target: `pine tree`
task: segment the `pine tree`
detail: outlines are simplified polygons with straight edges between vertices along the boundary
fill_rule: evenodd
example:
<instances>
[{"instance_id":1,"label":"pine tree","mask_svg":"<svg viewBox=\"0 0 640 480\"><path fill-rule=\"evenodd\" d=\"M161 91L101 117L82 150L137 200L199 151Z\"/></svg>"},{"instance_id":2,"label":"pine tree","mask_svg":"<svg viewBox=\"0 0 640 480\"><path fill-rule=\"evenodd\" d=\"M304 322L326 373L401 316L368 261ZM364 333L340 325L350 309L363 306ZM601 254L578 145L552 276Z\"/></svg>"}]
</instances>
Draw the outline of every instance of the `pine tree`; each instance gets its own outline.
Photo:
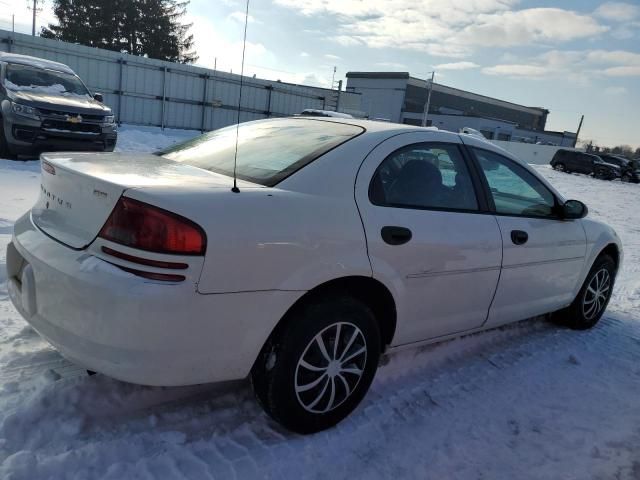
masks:
<instances>
[{"instance_id":1,"label":"pine tree","mask_svg":"<svg viewBox=\"0 0 640 480\"><path fill-rule=\"evenodd\" d=\"M192 24L182 24L181 21L185 14L189 1L177 0L112 0L108 1L94 0L54 0L54 14L59 22L42 29L41 35L46 38L52 38L79 44L170 61L184 63L192 63L198 58L193 50L193 35L188 33Z\"/></svg>"}]
</instances>

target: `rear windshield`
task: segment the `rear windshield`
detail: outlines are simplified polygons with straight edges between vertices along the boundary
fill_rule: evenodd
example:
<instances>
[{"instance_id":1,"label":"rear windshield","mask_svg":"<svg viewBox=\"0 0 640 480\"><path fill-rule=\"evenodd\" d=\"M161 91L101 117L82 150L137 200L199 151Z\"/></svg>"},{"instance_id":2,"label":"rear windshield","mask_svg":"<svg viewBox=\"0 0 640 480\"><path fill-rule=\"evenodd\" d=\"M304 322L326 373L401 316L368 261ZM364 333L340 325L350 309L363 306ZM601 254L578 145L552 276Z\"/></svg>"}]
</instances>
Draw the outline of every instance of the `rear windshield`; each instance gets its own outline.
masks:
<instances>
[{"instance_id":1,"label":"rear windshield","mask_svg":"<svg viewBox=\"0 0 640 480\"><path fill-rule=\"evenodd\" d=\"M89 93L86 87L78 77L72 74L17 64L8 64L6 68L6 73L4 81L4 85L7 89L15 91L23 91L53 94L88 95Z\"/></svg>"},{"instance_id":2,"label":"rear windshield","mask_svg":"<svg viewBox=\"0 0 640 480\"><path fill-rule=\"evenodd\" d=\"M362 133L364 129L360 126L311 119L287 118L241 123L238 129L237 178L267 186L273 186L328 151ZM236 139L236 125L207 133L188 141L156 153L165 158L229 176L233 176Z\"/></svg>"}]
</instances>

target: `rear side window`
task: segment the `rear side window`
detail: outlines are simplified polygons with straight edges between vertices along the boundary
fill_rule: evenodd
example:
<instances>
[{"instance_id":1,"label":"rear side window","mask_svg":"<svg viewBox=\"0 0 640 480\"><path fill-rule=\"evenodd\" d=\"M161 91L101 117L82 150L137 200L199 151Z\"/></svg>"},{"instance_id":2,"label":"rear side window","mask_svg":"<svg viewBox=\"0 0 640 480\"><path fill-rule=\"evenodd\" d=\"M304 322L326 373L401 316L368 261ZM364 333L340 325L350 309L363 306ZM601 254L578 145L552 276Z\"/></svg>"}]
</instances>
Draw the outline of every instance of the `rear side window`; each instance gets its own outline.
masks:
<instances>
[{"instance_id":1,"label":"rear side window","mask_svg":"<svg viewBox=\"0 0 640 480\"><path fill-rule=\"evenodd\" d=\"M455 210L478 210L478 205L469 171L458 147L453 144L424 143L408 146L394 152L381 163L371 181L369 192L371 202L377 205L390 207Z\"/></svg>"},{"instance_id":2,"label":"rear side window","mask_svg":"<svg viewBox=\"0 0 640 480\"><path fill-rule=\"evenodd\" d=\"M320 120L295 118L297 119L279 119L242 123L238 129L237 178L267 186L273 186L317 158L345 142L364 132L364 128L353 125ZM236 139L236 125L207 133L196 138L156 153L165 158L228 176L233 176Z\"/></svg>"}]
</instances>

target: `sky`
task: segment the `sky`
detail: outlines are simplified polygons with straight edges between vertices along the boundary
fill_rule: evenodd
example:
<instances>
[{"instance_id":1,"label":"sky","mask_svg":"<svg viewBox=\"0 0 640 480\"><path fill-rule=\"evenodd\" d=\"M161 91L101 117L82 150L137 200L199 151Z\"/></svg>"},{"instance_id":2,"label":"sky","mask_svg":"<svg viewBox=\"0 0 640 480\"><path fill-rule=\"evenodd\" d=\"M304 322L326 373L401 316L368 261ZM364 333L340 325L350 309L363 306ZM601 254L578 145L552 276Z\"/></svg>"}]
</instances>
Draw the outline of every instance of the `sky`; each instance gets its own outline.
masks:
<instances>
[{"instance_id":1,"label":"sky","mask_svg":"<svg viewBox=\"0 0 640 480\"><path fill-rule=\"evenodd\" d=\"M414 77L427 78L434 69L436 82L525 105L550 109L547 130L576 131L581 114L586 118L579 138L607 146L626 144L638 148L640 144L640 0L612 1L589 0L347 0L251 0L244 74L277 80L330 87L335 66L335 80L344 80L347 71L407 71ZM191 0L184 22L191 23L200 65L240 73L245 0ZM31 33L31 13L28 0L0 0L0 28L11 29L11 15L15 14L17 32ZM53 20L51 0L44 0L37 22L38 28Z\"/></svg>"}]
</instances>

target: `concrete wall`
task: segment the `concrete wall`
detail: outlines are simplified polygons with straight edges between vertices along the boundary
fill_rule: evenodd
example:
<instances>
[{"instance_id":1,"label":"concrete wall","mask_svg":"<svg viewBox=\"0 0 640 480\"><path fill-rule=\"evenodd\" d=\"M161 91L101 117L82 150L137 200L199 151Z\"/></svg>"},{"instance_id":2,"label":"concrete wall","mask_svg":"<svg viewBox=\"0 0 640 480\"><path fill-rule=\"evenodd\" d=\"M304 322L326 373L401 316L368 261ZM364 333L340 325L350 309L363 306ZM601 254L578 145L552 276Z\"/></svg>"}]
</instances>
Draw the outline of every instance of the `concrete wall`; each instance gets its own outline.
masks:
<instances>
[{"instance_id":1,"label":"concrete wall","mask_svg":"<svg viewBox=\"0 0 640 480\"><path fill-rule=\"evenodd\" d=\"M498 141L492 140L493 143L508 151L521 160L527 163L536 164L548 164L557 150L561 148L557 146L540 145L503 141ZM584 150L562 147L563 149L580 151Z\"/></svg>"},{"instance_id":2,"label":"concrete wall","mask_svg":"<svg viewBox=\"0 0 640 480\"><path fill-rule=\"evenodd\" d=\"M94 48L6 31L0 29L0 51L29 55L68 64L85 82L91 91L103 93L106 104L112 108L119 122L134 124L190 129L211 130L235 123L237 119L241 76L194 66L173 63ZM306 108L333 110L342 106L351 111L360 111L360 95L333 90L278 82L244 76L242 91L242 104L240 108L240 121L247 121L270 117L281 117L299 113Z\"/></svg>"}]
</instances>

